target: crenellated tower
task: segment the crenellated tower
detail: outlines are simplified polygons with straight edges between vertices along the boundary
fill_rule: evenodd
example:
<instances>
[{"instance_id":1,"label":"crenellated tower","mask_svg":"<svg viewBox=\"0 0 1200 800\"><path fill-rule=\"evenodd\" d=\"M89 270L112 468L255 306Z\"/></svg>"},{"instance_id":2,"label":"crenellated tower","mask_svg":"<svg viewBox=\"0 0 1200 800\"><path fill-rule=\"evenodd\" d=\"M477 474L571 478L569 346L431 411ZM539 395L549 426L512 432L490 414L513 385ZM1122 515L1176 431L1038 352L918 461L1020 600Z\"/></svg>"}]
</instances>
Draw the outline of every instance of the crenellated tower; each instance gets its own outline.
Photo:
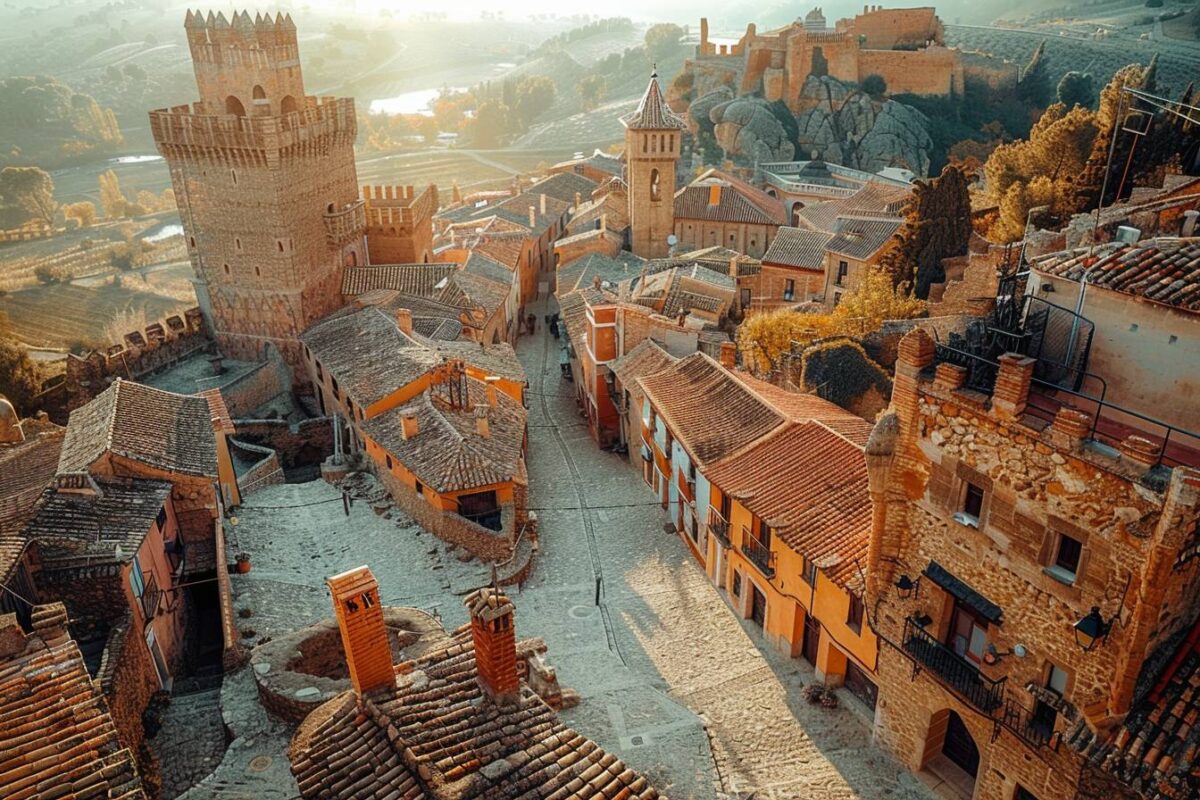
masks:
<instances>
[{"instance_id":1,"label":"crenellated tower","mask_svg":"<svg viewBox=\"0 0 1200 800\"><path fill-rule=\"evenodd\" d=\"M293 367L302 363L297 334L338 307L343 267L365 262L365 212L358 191L353 146L357 129L353 98L312 97L304 94L295 24L288 15L252 17L245 11L226 16L188 12L185 23L200 99L195 104L151 111L149 123L158 149L169 165L195 275L199 303L224 355L249 360L260 358L267 343L278 348Z\"/></svg>"},{"instance_id":2,"label":"crenellated tower","mask_svg":"<svg viewBox=\"0 0 1200 800\"><path fill-rule=\"evenodd\" d=\"M645 258L667 257L669 248L667 237L672 234L674 225L673 203L676 187L676 172L686 123L668 107L654 71L641 102L635 110L620 119L625 127L625 150L628 205L633 253Z\"/></svg>"}]
</instances>

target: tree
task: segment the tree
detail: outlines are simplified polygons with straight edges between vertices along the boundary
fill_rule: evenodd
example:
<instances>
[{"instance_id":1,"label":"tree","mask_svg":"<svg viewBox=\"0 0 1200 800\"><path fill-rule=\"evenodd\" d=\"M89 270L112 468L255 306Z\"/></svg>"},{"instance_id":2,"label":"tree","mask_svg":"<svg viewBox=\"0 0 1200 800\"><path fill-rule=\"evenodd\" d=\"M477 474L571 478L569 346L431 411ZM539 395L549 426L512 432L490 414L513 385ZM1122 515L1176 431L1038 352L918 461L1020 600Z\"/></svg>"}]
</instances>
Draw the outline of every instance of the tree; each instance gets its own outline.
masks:
<instances>
[{"instance_id":1,"label":"tree","mask_svg":"<svg viewBox=\"0 0 1200 800\"><path fill-rule=\"evenodd\" d=\"M65 204L62 208L65 218L77 220L80 227L89 227L96 223L97 216L97 212L94 204L88 201L82 201L77 203Z\"/></svg>"},{"instance_id":2,"label":"tree","mask_svg":"<svg viewBox=\"0 0 1200 800\"><path fill-rule=\"evenodd\" d=\"M1096 94L1093 77L1090 73L1075 71L1069 71L1064 75L1057 88L1057 100L1069 109L1077 105L1089 108L1096 102Z\"/></svg>"},{"instance_id":3,"label":"tree","mask_svg":"<svg viewBox=\"0 0 1200 800\"><path fill-rule=\"evenodd\" d=\"M607 93L607 82L603 74L594 73L582 79L576 86L584 111L591 111L598 107L603 101Z\"/></svg>"},{"instance_id":4,"label":"tree","mask_svg":"<svg viewBox=\"0 0 1200 800\"><path fill-rule=\"evenodd\" d=\"M28 218L48 225L52 225L58 205L54 198L54 184L49 174L37 167L6 167L0 173L0 205L10 205L19 208Z\"/></svg>"},{"instance_id":5,"label":"tree","mask_svg":"<svg viewBox=\"0 0 1200 800\"><path fill-rule=\"evenodd\" d=\"M517 86L515 111L521 128L525 129L535 119L549 109L553 105L556 94L556 88L554 82L547 76L535 76L523 79Z\"/></svg>"},{"instance_id":6,"label":"tree","mask_svg":"<svg viewBox=\"0 0 1200 800\"><path fill-rule=\"evenodd\" d=\"M474 144L482 148L493 148L498 146L507 129L509 114L509 108L502 103L491 99L480 104L477 109L472 128Z\"/></svg>"},{"instance_id":7,"label":"tree","mask_svg":"<svg viewBox=\"0 0 1200 800\"><path fill-rule=\"evenodd\" d=\"M25 350L11 337L6 317L0 315L0 393L10 401L20 416L28 416L36 412L35 399L40 391L42 378L38 367Z\"/></svg>"},{"instance_id":8,"label":"tree","mask_svg":"<svg viewBox=\"0 0 1200 800\"><path fill-rule=\"evenodd\" d=\"M877 98L883 97L887 91L887 85L886 81L881 75L873 73L865 77L862 82L861 87L863 92L872 97Z\"/></svg>"},{"instance_id":9,"label":"tree","mask_svg":"<svg viewBox=\"0 0 1200 800\"><path fill-rule=\"evenodd\" d=\"M972 229L969 181L963 170L948 165L937 179L930 181L917 181L904 224L897 235L897 241L884 257L883 264L896 283L906 283L914 286L916 298L928 298L930 285L944 280L943 259L967 254Z\"/></svg>"},{"instance_id":10,"label":"tree","mask_svg":"<svg viewBox=\"0 0 1200 800\"><path fill-rule=\"evenodd\" d=\"M1040 109L1045 107L1050 101L1052 94L1047 63L1045 59L1045 41L1043 40L1035 50L1029 61L1020 74L1017 86L1017 95L1020 100L1033 108Z\"/></svg>"},{"instance_id":11,"label":"tree","mask_svg":"<svg viewBox=\"0 0 1200 800\"><path fill-rule=\"evenodd\" d=\"M684 33L683 28L673 23L658 23L647 29L644 39L647 54L653 62L665 61L679 50L682 37Z\"/></svg>"},{"instance_id":12,"label":"tree","mask_svg":"<svg viewBox=\"0 0 1200 800\"><path fill-rule=\"evenodd\" d=\"M99 183L100 203L107 219L115 219L125 217L128 203L121 189L119 179L114 171L109 170L99 175Z\"/></svg>"},{"instance_id":13,"label":"tree","mask_svg":"<svg viewBox=\"0 0 1200 800\"><path fill-rule=\"evenodd\" d=\"M816 339L840 335L858 337L880 329L886 320L917 318L926 312L926 302L911 296L908 284L895 284L887 271L880 267L872 267L865 272L856 288L845 295L832 312L825 314L808 314L785 310L752 315L738 329L737 344L746 361L763 373L769 373L778 366L781 355L789 351L792 342L809 343Z\"/></svg>"}]
</instances>

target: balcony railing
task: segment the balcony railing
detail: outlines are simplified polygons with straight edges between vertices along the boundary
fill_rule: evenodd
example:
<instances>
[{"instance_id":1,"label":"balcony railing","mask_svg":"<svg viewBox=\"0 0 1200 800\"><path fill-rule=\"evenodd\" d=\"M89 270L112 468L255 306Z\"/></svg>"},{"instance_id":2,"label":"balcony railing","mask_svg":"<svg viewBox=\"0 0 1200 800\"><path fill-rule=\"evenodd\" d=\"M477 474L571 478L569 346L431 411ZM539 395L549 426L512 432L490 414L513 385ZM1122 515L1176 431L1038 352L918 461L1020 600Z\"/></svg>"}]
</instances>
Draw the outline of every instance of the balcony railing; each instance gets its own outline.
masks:
<instances>
[{"instance_id":1,"label":"balcony railing","mask_svg":"<svg viewBox=\"0 0 1200 800\"><path fill-rule=\"evenodd\" d=\"M731 546L731 541L729 535L729 523L716 509L709 507L708 528L709 532L727 549Z\"/></svg>"},{"instance_id":2,"label":"balcony railing","mask_svg":"<svg viewBox=\"0 0 1200 800\"><path fill-rule=\"evenodd\" d=\"M999 721L1015 735L1033 748L1041 747L1047 745L1053 732L1053 724L1044 722L1038 721L1030 710L1020 703L1008 692L999 711Z\"/></svg>"},{"instance_id":3,"label":"balcony railing","mask_svg":"<svg viewBox=\"0 0 1200 800\"><path fill-rule=\"evenodd\" d=\"M1003 705L1005 698L1004 691L1006 679L993 680L980 673L976 667L926 631L911 616L905 623L903 645L905 650L920 665L926 668L941 682L962 698L989 715L994 715Z\"/></svg>"},{"instance_id":4,"label":"balcony railing","mask_svg":"<svg viewBox=\"0 0 1200 800\"><path fill-rule=\"evenodd\" d=\"M765 576L769 578L774 577L774 558L769 546L753 536L747 528L743 525L741 551L759 570Z\"/></svg>"}]
</instances>

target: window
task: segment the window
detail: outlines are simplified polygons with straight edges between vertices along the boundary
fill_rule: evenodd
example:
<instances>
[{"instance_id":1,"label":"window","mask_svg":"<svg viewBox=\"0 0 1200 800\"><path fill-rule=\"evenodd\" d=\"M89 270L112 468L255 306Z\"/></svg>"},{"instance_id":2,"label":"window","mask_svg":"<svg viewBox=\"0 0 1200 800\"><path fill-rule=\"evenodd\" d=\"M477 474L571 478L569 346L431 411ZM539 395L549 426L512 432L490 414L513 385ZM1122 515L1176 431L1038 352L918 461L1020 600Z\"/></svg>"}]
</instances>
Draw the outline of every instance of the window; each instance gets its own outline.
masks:
<instances>
[{"instance_id":1,"label":"window","mask_svg":"<svg viewBox=\"0 0 1200 800\"><path fill-rule=\"evenodd\" d=\"M740 291L740 303L742 308L749 308L752 303L752 294L750 288L742 288Z\"/></svg>"},{"instance_id":2,"label":"window","mask_svg":"<svg viewBox=\"0 0 1200 800\"><path fill-rule=\"evenodd\" d=\"M223 268L224 274L229 275L230 273L230 267L227 263L223 263Z\"/></svg>"},{"instance_id":3,"label":"window","mask_svg":"<svg viewBox=\"0 0 1200 800\"><path fill-rule=\"evenodd\" d=\"M794 299L795 289L795 283L794 279L786 279L783 295L783 300L790 301Z\"/></svg>"},{"instance_id":4,"label":"window","mask_svg":"<svg viewBox=\"0 0 1200 800\"><path fill-rule=\"evenodd\" d=\"M1059 532L1058 536L1056 554L1053 562L1047 571L1054 577L1069 584L1074 583L1080 568L1082 552L1082 543L1072 537Z\"/></svg>"},{"instance_id":5,"label":"window","mask_svg":"<svg viewBox=\"0 0 1200 800\"><path fill-rule=\"evenodd\" d=\"M964 606L956 604L954 609L951 627L949 633L949 644L955 653L977 664L982 662L986 646L986 622L980 618L970 609Z\"/></svg>"},{"instance_id":6,"label":"window","mask_svg":"<svg viewBox=\"0 0 1200 800\"><path fill-rule=\"evenodd\" d=\"M160 531L164 529L167 521L167 511L165 506L160 509L156 518L156 525Z\"/></svg>"},{"instance_id":7,"label":"window","mask_svg":"<svg viewBox=\"0 0 1200 800\"><path fill-rule=\"evenodd\" d=\"M138 559L135 557L132 561L131 567L130 580L131 587L136 598L141 598L145 591L144 577Z\"/></svg>"},{"instance_id":8,"label":"window","mask_svg":"<svg viewBox=\"0 0 1200 800\"><path fill-rule=\"evenodd\" d=\"M417 480L415 484L416 491L419 496L424 496L424 486L421 481Z\"/></svg>"},{"instance_id":9,"label":"window","mask_svg":"<svg viewBox=\"0 0 1200 800\"><path fill-rule=\"evenodd\" d=\"M393 469L393 463L392 459L390 455L385 455L386 466L389 471Z\"/></svg>"},{"instance_id":10,"label":"window","mask_svg":"<svg viewBox=\"0 0 1200 800\"><path fill-rule=\"evenodd\" d=\"M984 488L966 480L964 497L960 511L954 515L955 520L961 524L967 525L978 528L983 508L984 498Z\"/></svg>"},{"instance_id":11,"label":"window","mask_svg":"<svg viewBox=\"0 0 1200 800\"><path fill-rule=\"evenodd\" d=\"M839 262L837 274L835 282L837 286L844 286L848 273L848 262L843 260Z\"/></svg>"},{"instance_id":12,"label":"window","mask_svg":"<svg viewBox=\"0 0 1200 800\"><path fill-rule=\"evenodd\" d=\"M1029 726L1041 737L1048 739L1053 732L1058 714L1057 708L1050 702L1046 702L1051 698L1045 696L1036 698L1034 710ZM1065 695L1067 684L1067 673L1055 665L1049 663L1046 675L1046 688L1048 692L1061 698Z\"/></svg>"},{"instance_id":13,"label":"window","mask_svg":"<svg viewBox=\"0 0 1200 800\"><path fill-rule=\"evenodd\" d=\"M742 580L741 573L737 571L734 571L732 585L732 594L736 597L740 597L741 593Z\"/></svg>"},{"instance_id":14,"label":"window","mask_svg":"<svg viewBox=\"0 0 1200 800\"><path fill-rule=\"evenodd\" d=\"M653 169L650 174L650 199L653 201L660 201L661 185L660 174L657 169Z\"/></svg>"},{"instance_id":15,"label":"window","mask_svg":"<svg viewBox=\"0 0 1200 800\"><path fill-rule=\"evenodd\" d=\"M816 564L806 557L803 560L801 576L805 583L811 586L815 586L816 576Z\"/></svg>"},{"instance_id":16,"label":"window","mask_svg":"<svg viewBox=\"0 0 1200 800\"><path fill-rule=\"evenodd\" d=\"M850 594L850 599L847 620L847 625L856 632L861 632L862 624L864 613L864 607L861 597L855 594Z\"/></svg>"},{"instance_id":17,"label":"window","mask_svg":"<svg viewBox=\"0 0 1200 800\"><path fill-rule=\"evenodd\" d=\"M1039 800L1036 796L1023 787L1018 785L1016 788L1014 795L1014 800Z\"/></svg>"}]
</instances>

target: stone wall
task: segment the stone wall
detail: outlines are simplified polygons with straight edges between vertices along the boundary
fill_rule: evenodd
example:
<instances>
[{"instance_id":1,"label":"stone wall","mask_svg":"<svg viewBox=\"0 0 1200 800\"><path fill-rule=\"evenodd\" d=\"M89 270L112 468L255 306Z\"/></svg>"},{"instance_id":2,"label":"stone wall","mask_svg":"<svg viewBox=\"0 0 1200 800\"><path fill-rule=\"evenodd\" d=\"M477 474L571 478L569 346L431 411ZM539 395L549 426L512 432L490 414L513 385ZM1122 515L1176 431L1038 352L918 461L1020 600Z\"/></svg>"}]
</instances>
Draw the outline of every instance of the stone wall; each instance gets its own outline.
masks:
<instances>
[{"instance_id":1,"label":"stone wall","mask_svg":"<svg viewBox=\"0 0 1200 800\"><path fill-rule=\"evenodd\" d=\"M77 638L91 638L84 633L97 623L106 624L129 613L128 601L122 576L121 564L111 563L91 565L58 565L38 561L34 567L34 579L41 596L62 602L68 609L72 633Z\"/></svg>"},{"instance_id":2,"label":"stone wall","mask_svg":"<svg viewBox=\"0 0 1200 800\"><path fill-rule=\"evenodd\" d=\"M187 358L212 348L213 343L206 332L200 308L190 308L182 315L173 315L139 330L127 332L122 338L122 342L114 344L103 351L92 351L81 355L67 354L65 378L68 410L73 410L85 404L108 387L116 377L138 381L150 374L166 369Z\"/></svg>"},{"instance_id":3,"label":"stone wall","mask_svg":"<svg viewBox=\"0 0 1200 800\"><path fill-rule=\"evenodd\" d=\"M291 390L292 378L290 370L277 349L268 345L263 348L264 361L231 382L220 386L222 396L234 420L251 416L252 412L280 395Z\"/></svg>"},{"instance_id":4,"label":"stone wall","mask_svg":"<svg viewBox=\"0 0 1200 800\"><path fill-rule=\"evenodd\" d=\"M483 561L498 562L505 561L511 556L513 548L514 507L510 504L502 505L503 531L499 532L485 528L455 513L437 509L387 470L381 470L375 474L402 510L411 516L423 528L444 540L462 548Z\"/></svg>"},{"instance_id":5,"label":"stone wall","mask_svg":"<svg viewBox=\"0 0 1200 800\"><path fill-rule=\"evenodd\" d=\"M285 483L286 479L277 454L274 450L243 442L230 438L229 443L231 452L236 457L247 462L253 462L249 468L237 476L238 485L243 497L257 489L267 486Z\"/></svg>"},{"instance_id":6,"label":"stone wall","mask_svg":"<svg viewBox=\"0 0 1200 800\"><path fill-rule=\"evenodd\" d=\"M110 631L96 679L107 701L121 744L137 755L140 771L145 779L149 770L156 770L157 765L142 746L145 739L143 716L151 698L159 687L157 675L145 642L137 633L130 630L131 618L129 611Z\"/></svg>"},{"instance_id":7,"label":"stone wall","mask_svg":"<svg viewBox=\"0 0 1200 800\"><path fill-rule=\"evenodd\" d=\"M277 454L281 467L286 470L297 467L318 465L333 452L333 431L331 417L321 417L293 423L282 420L235 420L235 436L242 443L268 448Z\"/></svg>"},{"instance_id":8,"label":"stone wall","mask_svg":"<svg viewBox=\"0 0 1200 800\"><path fill-rule=\"evenodd\" d=\"M934 47L917 51L863 50L859 52L858 61L859 82L874 73L886 81L888 94L908 94L942 96L963 92L963 72L957 51L939 47Z\"/></svg>"},{"instance_id":9,"label":"stone wall","mask_svg":"<svg viewBox=\"0 0 1200 800\"><path fill-rule=\"evenodd\" d=\"M1020 69L1018 65L990 54L973 52L960 52L963 68L964 81L968 83L982 83L994 91L1014 86L1018 79Z\"/></svg>"}]
</instances>

